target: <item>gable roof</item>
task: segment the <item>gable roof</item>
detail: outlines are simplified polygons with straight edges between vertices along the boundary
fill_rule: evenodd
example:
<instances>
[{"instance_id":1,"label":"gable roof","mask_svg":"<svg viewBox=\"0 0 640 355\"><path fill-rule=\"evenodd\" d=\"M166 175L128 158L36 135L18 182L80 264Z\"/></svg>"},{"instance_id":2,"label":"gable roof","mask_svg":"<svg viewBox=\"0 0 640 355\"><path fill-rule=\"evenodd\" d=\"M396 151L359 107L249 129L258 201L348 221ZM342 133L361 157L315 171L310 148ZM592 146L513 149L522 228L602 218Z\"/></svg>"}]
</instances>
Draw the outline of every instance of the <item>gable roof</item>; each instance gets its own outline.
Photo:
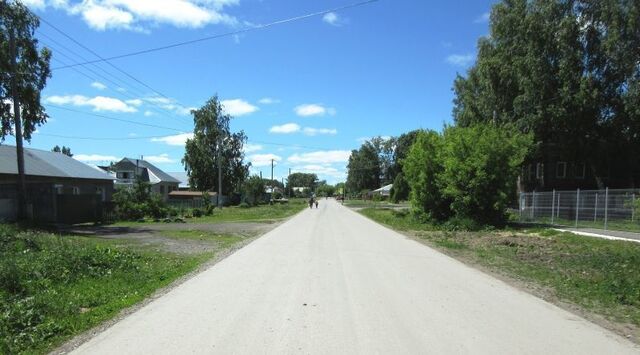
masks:
<instances>
[{"instance_id":1,"label":"gable roof","mask_svg":"<svg viewBox=\"0 0 640 355\"><path fill-rule=\"evenodd\" d=\"M28 148L24 148L25 172L26 175L38 176L85 179L106 180L114 181L112 177L64 154L55 152ZM17 154L15 146L4 145L0 145L0 174L18 174L17 163Z\"/></svg>"},{"instance_id":2,"label":"gable roof","mask_svg":"<svg viewBox=\"0 0 640 355\"><path fill-rule=\"evenodd\" d=\"M141 168L146 168L149 174L149 182L153 183L166 182L176 183L180 184L180 181L171 176L147 161L139 159L124 158L121 162L125 161L130 163Z\"/></svg>"}]
</instances>

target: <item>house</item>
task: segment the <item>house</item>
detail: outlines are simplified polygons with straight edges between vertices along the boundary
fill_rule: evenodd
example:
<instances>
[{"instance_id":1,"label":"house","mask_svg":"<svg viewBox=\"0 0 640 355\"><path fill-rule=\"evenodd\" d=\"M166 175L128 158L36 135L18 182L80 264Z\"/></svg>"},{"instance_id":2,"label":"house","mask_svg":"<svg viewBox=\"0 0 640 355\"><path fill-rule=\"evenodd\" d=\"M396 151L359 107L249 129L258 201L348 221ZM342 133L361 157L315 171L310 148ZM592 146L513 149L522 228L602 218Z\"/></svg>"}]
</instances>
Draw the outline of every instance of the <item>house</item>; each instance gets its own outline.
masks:
<instances>
[{"instance_id":1,"label":"house","mask_svg":"<svg viewBox=\"0 0 640 355\"><path fill-rule=\"evenodd\" d=\"M109 168L116 173L116 187L121 186L133 186L137 179L147 182L151 185L151 192L156 193L162 196L163 200L167 201L169 197L169 193L178 189L180 181L166 173L152 164L142 159L125 158L120 161Z\"/></svg>"},{"instance_id":2,"label":"house","mask_svg":"<svg viewBox=\"0 0 640 355\"><path fill-rule=\"evenodd\" d=\"M168 172L169 175L176 179L180 181L179 187L177 188L181 191L190 191L190 186L188 174L186 172L182 171L183 172Z\"/></svg>"},{"instance_id":3,"label":"house","mask_svg":"<svg viewBox=\"0 0 640 355\"><path fill-rule=\"evenodd\" d=\"M370 196L379 195L379 196L388 198L390 195L391 190L393 186L393 184L389 184L377 189L370 192L369 193Z\"/></svg>"},{"instance_id":4,"label":"house","mask_svg":"<svg viewBox=\"0 0 640 355\"><path fill-rule=\"evenodd\" d=\"M40 223L77 223L94 221L102 217L102 209L106 203L110 201L114 189L112 177L98 170L61 153L25 148L24 152L25 174L27 186L27 214L30 219ZM0 145L0 220L15 220L17 216L18 176L16 146Z\"/></svg>"}]
</instances>

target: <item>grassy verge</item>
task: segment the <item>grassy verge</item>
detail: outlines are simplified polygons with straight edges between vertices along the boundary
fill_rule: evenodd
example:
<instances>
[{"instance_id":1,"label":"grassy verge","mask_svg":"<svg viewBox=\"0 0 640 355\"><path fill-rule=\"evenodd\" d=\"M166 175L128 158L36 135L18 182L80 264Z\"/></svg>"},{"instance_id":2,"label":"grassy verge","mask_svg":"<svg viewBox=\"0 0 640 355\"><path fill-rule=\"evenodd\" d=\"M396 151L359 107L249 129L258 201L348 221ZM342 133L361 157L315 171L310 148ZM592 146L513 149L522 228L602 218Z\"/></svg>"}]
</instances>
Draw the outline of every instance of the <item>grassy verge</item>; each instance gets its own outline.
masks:
<instances>
[{"instance_id":1,"label":"grassy verge","mask_svg":"<svg viewBox=\"0 0 640 355\"><path fill-rule=\"evenodd\" d=\"M607 229L609 230L631 232L640 232L640 220L631 221L630 219L609 219L607 222ZM555 218L552 224L551 221L551 217L545 218L537 218L533 221L537 223L542 223L555 226L560 226L569 228L573 228L576 226L575 219ZM604 219L600 218L596 220L587 220L582 217L578 222L578 228L583 228L604 229Z\"/></svg>"},{"instance_id":2,"label":"grassy verge","mask_svg":"<svg viewBox=\"0 0 640 355\"><path fill-rule=\"evenodd\" d=\"M307 207L307 202L302 199L292 199L286 204L263 205L247 208L236 206L225 207L221 209L215 209L211 216L206 216L190 218L185 219L187 223L206 223L229 222L270 222L289 217L297 213ZM152 224L157 223L148 219L144 222L140 222L124 221L115 223L114 226L137 226L147 224Z\"/></svg>"},{"instance_id":3,"label":"grassy verge","mask_svg":"<svg viewBox=\"0 0 640 355\"><path fill-rule=\"evenodd\" d=\"M115 316L122 310L142 300L157 290L196 268L219 251L230 248L243 238L230 236L211 236L219 245L214 251L195 255L185 255L161 252L133 244L124 244L120 241L101 240L84 237L58 236L38 231L22 230L10 225L0 225L0 307L0 354L25 353L46 353L66 340ZM177 238L192 237L194 233L182 235L178 232Z\"/></svg>"},{"instance_id":4,"label":"grassy verge","mask_svg":"<svg viewBox=\"0 0 640 355\"><path fill-rule=\"evenodd\" d=\"M229 248L244 240L244 238L237 235L223 234L219 234L211 232L198 230L174 230L170 231L168 230L162 232L160 235L175 239L185 239L205 241L212 242L222 248Z\"/></svg>"},{"instance_id":5,"label":"grassy verge","mask_svg":"<svg viewBox=\"0 0 640 355\"><path fill-rule=\"evenodd\" d=\"M407 203L395 204L388 201L378 201L368 200L352 199L350 200L345 200L344 205L349 207L356 208L391 208L408 207Z\"/></svg>"},{"instance_id":6,"label":"grassy verge","mask_svg":"<svg viewBox=\"0 0 640 355\"><path fill-rule=\"evenodd\" d=\"M569 233L562 233L548 229L487 231L477 232L450 232L436 231L433 226L422 224L414 220L410 215L386 209L365 209L360 212L370 218L398 230L405 231L428 244L442 250L455 257L481 265L492 271L517 279L546 290L550 299L557 299L578 305L584 310L604 316L609 320L619 324L630 324L637 330L640 326L640 244L631 242L613 241L579 236Z\"/></svg>"}]
</instances>

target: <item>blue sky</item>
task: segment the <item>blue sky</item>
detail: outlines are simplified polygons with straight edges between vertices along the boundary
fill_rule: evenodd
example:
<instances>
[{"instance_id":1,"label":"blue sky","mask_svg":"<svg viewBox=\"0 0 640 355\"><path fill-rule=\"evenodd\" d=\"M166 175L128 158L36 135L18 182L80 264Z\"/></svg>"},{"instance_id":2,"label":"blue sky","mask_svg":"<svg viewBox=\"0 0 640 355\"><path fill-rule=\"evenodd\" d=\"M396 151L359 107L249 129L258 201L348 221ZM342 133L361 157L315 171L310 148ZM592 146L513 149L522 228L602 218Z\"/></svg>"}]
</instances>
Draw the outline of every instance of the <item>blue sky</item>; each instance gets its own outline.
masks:
<instances>
[{"instance_id":1,"label":"blue sky","mask_svg":"<svg viewBox=\"0 0 640 355\"><path fill-rule=\"evenodd\" d=\"M286 177L289 167L295 172L313 172L332 183L343 181L350 149L358 148L363 139L375 136L393 136L417 128L441 129L444 123L451 122L452 84L457 72L462 73L474 61L477 39L488 32L488 13L492 1L439 1L380 0L366 5L291 22L247 33L110 61L127 75L104 63L63 69L54 68L98 58L43 22L36 34L42 44L53 49L53 75L43 93L43 101L51 118L33 137L30 147L50 150L55 144L69 146L77 159L92 164L102 164L125 157L144 157L166 171L182 171L183 143L194 125L188 109L200 106L216 93L233 116L232 130L245 130L249 138L245 158L253 163L252 172L270 176L270 158L276 159L275 178ZM218 34L347 5L358 1L342 0L310 1L276 0L90 0L82 2L70 0L29 0L24 2L39 16L103 58ZM96 115L164 127L149 127L100 117ZM5 143L14 144L10 136Z\"/></svg>"}]
</instances>

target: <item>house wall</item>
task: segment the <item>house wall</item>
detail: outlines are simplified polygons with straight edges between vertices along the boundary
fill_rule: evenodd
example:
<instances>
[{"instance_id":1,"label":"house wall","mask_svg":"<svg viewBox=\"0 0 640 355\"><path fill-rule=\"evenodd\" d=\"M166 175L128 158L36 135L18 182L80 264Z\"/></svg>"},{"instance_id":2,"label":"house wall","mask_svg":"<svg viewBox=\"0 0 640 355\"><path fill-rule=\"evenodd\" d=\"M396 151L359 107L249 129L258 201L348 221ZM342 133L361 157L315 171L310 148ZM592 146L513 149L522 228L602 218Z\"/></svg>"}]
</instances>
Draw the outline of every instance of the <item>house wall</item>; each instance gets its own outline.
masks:
<instances>
[{"instance_id":1,"label":"house wall","mask_svg":"<svg viewBox=\"0 0 640 355\"><path fill-rule=\"evenodd\" d=\"M152 185L151 191L158 194L162 196L163 200L166 201L169 199L169 193L172 191L178 190L178 187L179 183L160 182L156 184Z\"/></svg>"},{"instance_id":2,"label":"house wall","mask_svg":"<svg viewBox=\"0 0 640 355\"><path fill-rule=\"evenodd\" d=\"M32 220L42 223L48 223L59 222L59 216L66 216L66 220L77 220L88 213L87 208L110 201L113 193L113 182L109 180L78 179L47 177L27 176L27 213ZM0 220L15 220L17 215L17 175L0 174ZM87 196L96 202L90 204L74 203L60 204L59 196L77 196L76 200L87 200ZM98 212L91 211L92 216ZM59 210L61 205L64 211ZM70 197L66 200L74 199Z\"/></svg>"}]
</instances>

